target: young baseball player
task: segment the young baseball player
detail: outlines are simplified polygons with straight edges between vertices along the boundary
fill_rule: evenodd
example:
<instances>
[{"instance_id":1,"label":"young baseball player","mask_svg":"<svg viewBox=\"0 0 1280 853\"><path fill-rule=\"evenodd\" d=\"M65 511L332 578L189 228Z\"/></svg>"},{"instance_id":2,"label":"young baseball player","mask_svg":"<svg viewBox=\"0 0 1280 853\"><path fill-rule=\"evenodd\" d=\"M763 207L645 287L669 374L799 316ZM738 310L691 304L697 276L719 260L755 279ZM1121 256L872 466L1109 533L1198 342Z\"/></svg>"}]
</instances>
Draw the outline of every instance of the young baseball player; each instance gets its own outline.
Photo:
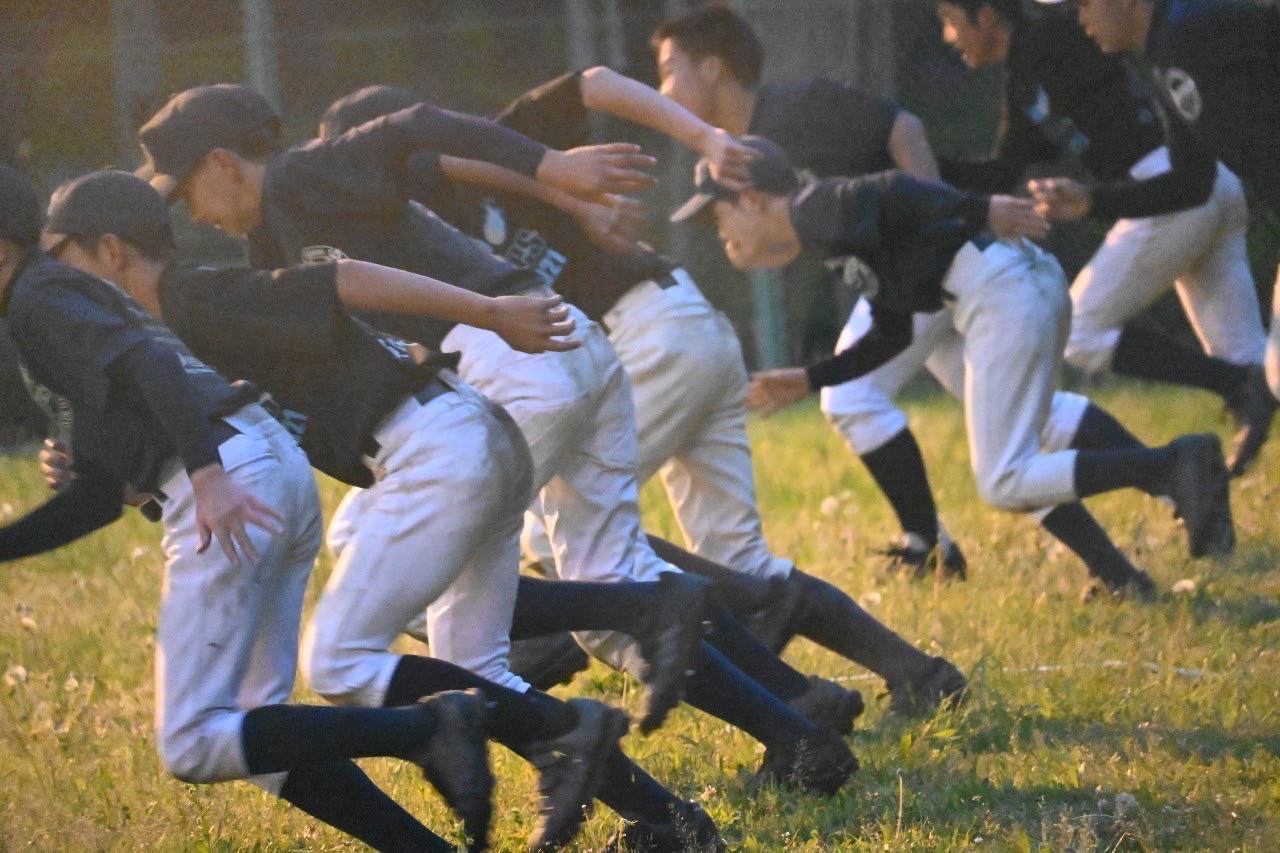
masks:
<instances>
[{"instance_id":1,"label":"young baseball player","mask_svg":"<svg viewBox=\"0 0 1280 853\"><path fill-rule=\"evenodd\" d=\"M259 392L250 385L228 385L115 286L59 263L39 249L41 207L34 189L16 170L0 165L0 299L28 381L43 400L58 400L76 461L74 481L47 504L0 530L0 560L48 551L118 519L124 502L154 496L161 508L166 566L156 645L156 724L158 749L169 773L191 783L248 779L312 815L382 850L453 850L385 795L350 760L362 756L395 756L418 763L479 839L486 831L492 782L484 749L484 705L478 694L453 693L404 709L345 709L284 704L293 687L302 596L320 539L319 499L306 460L286 431L257 404Z\"/></svg>"},{"instance_id":2,"label":"young baseball player","mask_svg":"<svg viewBox=\"0 0 1280 853\"><path fill-rule=\"evenodd\" d=\"M894 399L905 383L925 365L954 397L961 398L964 386L963 341L955 326L951 306L944 305L939 311L914 317L911 343L902 353L858 379L821 389L824 409L849 443L862 457L897 511L906 531L900 550L923 571L930 568L924 543L934 542L924 525L936 517L920 452ZM696 12L659 31L659 59L669 59L665 88L684 101L709 104L712 115L734 127L750 121L751 132L777 142L796 164L824 177L856 174L888 167L883 161L842 157L860 171L840 171L839 162L821 151L846 151L845 128L865 126L863 116L882 114L849 102L840 112L831 105L799 100L787 108L772 106L765 99L751 112L744 112L740 78L717 70L717 64L758 70L759 44L746 22L727 10L712 8ZM1060 392L1054 395L1041 438L1043 450L1141 445L1115 419L1080 395ZM1131 566L1082 507L1070 503L1032 513L1046 530L1080 556L1094 578L1128 576ZM872 327L868 301L862 300L854 309L836 346L846 350ZM864 265L847 264L834 271L856 292L870 272ZM962 564L949 565L944 548L938 568L944 573L962 574ZM757 57L755 66L730 57Z\"/></svg>"},{"instance_id":3,"label":"young baseball player","mask_svg":"<svg viewBox=\"0 0 1280 853\"><path fill-rule=\"evenodd\" d=\"M759 38L744 17L722 5L712 3L660 24L651 37L662 92L708 123L735 133L762 136L778 143L794 164L820 177L860 175L897 168L925 178L938 178L937 164L919 118L895 104L848 85L817 77L795 83L759 84L765 55ZM821 410L862 462L891 505L903 532L885 551L898 566L920 578L937 569L943 577L964 577L967 566L963 553L941 527L918 443L893 398L924 363L946 388L954 388L955 376L941 342L950 326L945 310L916 317L915 344L898 359L857 380L821 390ZM858 300L840 335L837 349L848 347L868 325L866 300Z\"/></svg>"},{"instance_id":4,"label":"young baseball player","mask_svg":"<svg viewBox=\"0 0 1280 853\"><path fill-rule=\"evenodd\" d=\"M1031 189L1046 213L1055 218L1080 218L1086 215L1134 217L1158 216L1201 205L1215 193L1216 161L1221 160L1275 217L1280 211L1280 102L1273 96L1280 85L1280 9L1244 2L1153 2L1149 0L1092 0L1077 3L1080 24L1105 53L1141 53L1164 109L1165 131L1171 166L1169 172L1089 187L1068 179L1050 179L1031 183ZM1280 290L1277 285L1266 359L1267 377L1273 396L1280 396Z\"/></svg>"},{"instance_id":5,"label":"young baseball player","mask_svg":"<svg viewBox=\"0 0 1280 853\"><path fill-rule=\"evenodd\" d=\"M782 610L791 618L771 620L776 630L766 644L779 649L797 632L871 668L886 679L893 696L891 708L904 713L919 712L963 690L965 680L949 662L919 652L856 605L844 593L770 554L762 538L745 427L746 372L736 337L724 318L710 306L686 272L645 246L633 245L623 252L610 252L595 243L589 233L596 205L557 199L565 211L543 201L450 179L435 161L417 163L421 175L414 196L505 258L537 273L606 327L630 379L640 421L641 477L650 476L659 466L684 533L696 553L712 550L734 574L649 535L660 556L683 569L715 576L718 588L733 585L735 612L745 615ZM706 151L725 145L715 130L649 88L602 67L558 78L517 99L496 120L551 146L579 144L587 139L588 109L594 106L661 129ZM369 87L337 101L326 111L321 136L332 136L415 102L410 93L388 87ZM533 661L534 670L562 676L565 668Z\"/></svg>"},{"instance_id":6,"label":"young baseball player","mask_svg":"<svg viewBox=\"0 0 1280 853\"><path fill-rule=\"evenodd\" d=\"M1267 389L1263 366L1266 336L1246 253L1247 205L1239 178L1217 163L1209 200L1196 207L1157 217L1120 219L1072 285L1073 316L1065 360L1090 374L1108 367L1118 373L1206 389L1221 396L1239 426L1227 462L1233 476L1243 473L1265 441L1277 404ZM1169 169L1169 151L1164 147L1155 104L1116 57L1106 55L1081 31L1072 14L1051 8L1028 14L1017 0L942 0L937 7L944 38L973 69L1001 63L1007 70L1003 131L992 159L974 162L941 161L942 178L955 186L977 192L1007 192L1019 187L1029 166L1070 158L1095 180L1107 182L1154 176ZM1174 286L1205 350L1193 350L1157 331L1129 321Z\"/></svg>"},{"instance_id":7,"label":"young baseball player","mask_svg":"<svg viewBox=\"0 0 1280 853\"><path fill-rule=\"evenodd\" d=\"M780 147L755 136L749 140L763 155L750 165L752 189L736 194L700 172L697 193L674 216L688 216L711 205L728 259L738 268L782 266L807 248L831 265L866 264L877 274L866 294L872 308L873 328L852 347L817 365L760 375L752 381L751 403L770 412L803 398L816 389L864 373L898 354L912 339L911 313L953 303L954 323L964 342L964 399L971 458L981 497L998 508L1026 511L1078 501L1087 496L1130 486L1171 498L1187 529L1191 555L1228 554L1234 545L1225 469L1216 435L1183 436L1165 447L1041 452L1040 435L1049 412L1069 316L1065 282L1057 262L1023 238L1043 236L1048 224L1024 201L1007 196L977 197L895 171L862 178L834 178L802 186ZM1148 596L1155 591L1151 579L1122 560L1098 578L1113 591Z\"/></svg>"}]
</instances>

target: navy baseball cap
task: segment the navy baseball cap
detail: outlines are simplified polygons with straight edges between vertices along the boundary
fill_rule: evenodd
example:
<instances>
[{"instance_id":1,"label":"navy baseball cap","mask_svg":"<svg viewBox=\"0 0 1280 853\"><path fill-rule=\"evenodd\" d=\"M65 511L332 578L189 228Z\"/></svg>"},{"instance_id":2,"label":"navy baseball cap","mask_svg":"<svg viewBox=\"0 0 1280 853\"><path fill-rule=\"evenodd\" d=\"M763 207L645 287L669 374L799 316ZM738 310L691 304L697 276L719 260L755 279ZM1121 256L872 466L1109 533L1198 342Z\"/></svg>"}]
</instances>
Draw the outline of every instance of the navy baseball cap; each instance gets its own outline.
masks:
<instances>
[{"instance_id":1,"label":"navy baseball cap","mask_svg":"<svg viewBox=\"0 0 1280 853\"><path fill-rule=\"evenodd\" d=\"M383 85L372 85L353 92L337 100L327 108L320 122L320 137L326 139L338 136L352 129L375 119L413 106L424 101L404 89Z\"/></svg>"},{"instance_id":2,"label":"navy baseball cap","mask_svg":"<svg viewBox=\"0 0 1280 853\"><path fill-rule=\"evenodd\" d=\"M39 244L42 219L42 203L39 193L33 183L19 170L0 162L0 239L6 239L25 249Z\"/></svg>"},{"instance_id":3,"label":"navy baseball cap","mask_svg":"<svg viewBox=\"0 0 1280 853\"><path fill-rule=\"evenodd\" d=\"M769 194L787 195L800 188L801 182L788 157L777 144L763 137L748 135L736 139L742 144L757 151L760 155L749 164L748 170L750 187ZM695 194L670 216L670 222L680 222L690 219L716 200L734 200L739 196L737 192L721 184L712 177L709 163L704 159L699 160L695 167Z\"/></svg>"},{"instance_id":4,"label":"navy baseball cap","mask_svg":"<svg viewBox=\"0 0 1280 853\"><path fill-rule=\"evenodd\" d=\"M174 244L166 202L148 182L133 174L121 171L101 171L88 174L60 186L51 197L45 231L48 235L95 240L107 234L114 234L126 242L153 253L159 253L173 248Z\"/></svg>"},{"instance_id":5,"label":"navy baseball cap","mask_svg":"<svg viewBox=\"0 0 1280 853\"><path fill-rule=\"evenodd\" d=\"M267 101L250 88L235 84L219 84L188 89L176 95L139 130L139 140L147 161L135 174L145 179L165 198L170 198L181 182L186 179L205 155L214 149L223 148L242 153L270 152L280 147L281 121Z\"/></svg>"}]
</instances>

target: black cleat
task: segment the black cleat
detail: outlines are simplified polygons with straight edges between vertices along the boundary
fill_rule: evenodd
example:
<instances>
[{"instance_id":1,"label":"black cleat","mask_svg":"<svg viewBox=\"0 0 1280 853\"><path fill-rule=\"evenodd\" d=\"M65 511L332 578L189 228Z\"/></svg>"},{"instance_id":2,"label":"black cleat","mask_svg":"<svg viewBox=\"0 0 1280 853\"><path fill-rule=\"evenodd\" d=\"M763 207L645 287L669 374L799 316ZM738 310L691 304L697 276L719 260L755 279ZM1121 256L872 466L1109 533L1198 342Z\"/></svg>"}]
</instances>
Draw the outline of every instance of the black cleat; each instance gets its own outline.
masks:
<instances>
[{"instance_id":1,"label":"black cleat","mask_svg":"<svg viewBox=\"0 0 1280 853\"><path fill-rule=\"evenodd\" d=\"M1237 425L1226 464L1231 477L1237 477L1243 474L1253 462L1268 437L1272 419L1280 404L1271 393L1265 374L1264 368L1260 365L1249 365L1247 379L1226 398L1226 406Z\"/></svg>"},{"instance_id":2,"label":"black cleat","mask_svg":"<svg viewBox=\"0 0 1280 853\"><path fill-rule=\"evenodd\" d=\"M915 716L932 713L940 704L950 708L962 703L967 686L966 679L956 667L944 658L930 655L930 663L924 670L909 680L901 683L888 685L891 696L889 706L890 711L903 716Z\"/></svg>"},{"instance_id":3,"label":"black cleat","mask_svg":"<svg viewBox=\"0 0 1280 853\"><path fill-rule=\"evenodd\" d=\"M538 769L538 789L541 800L539 822L530 846L531 851L547 851L559 849L571 841L590 812L605 767L629 725L627 717L622 711L592 700L571 698L568 703L576 712L577 724L559 737L523 745L519 753Z\"/></svg>"},{"instance_id":4,"label":"black cleat","mask_svg":"<svg viewBox=\"0 0 1280 853\"><path fill-rule=\"evenodd\" d=\"M1127 558L1117 552L1111 559L1097 565L1090 565L1089 570L1092 577L1091 581L1081 593L1081 601L1087 603L1105 595L1116 600L1129 600L1147 603L1156 602L1158 591L1155 582L1148 574L1132 565Z\"/></svg>"},{"instance_id":5,"label":"black cleat","mask_svg":"<svg viewBox=\"0 0 1280 853\"><path fill-rule=\"evenodd\" d=\"M859 691L846 689L833 682L811 674L808 678L809 688L799 696L786 702L788 706L815 725L833 731L842 736L849 736L852 732L855 719L863 713L865 705Z\"/></svg>"},{"instance_id":6,"label":"black cleat","mask_svg":"<svg viewBox=\"0 0 1280 853\"><path fill-rule=\"evenodd\" d=\"M890 558L889 573L909 575L913 580L923 580L933 575L944 580L967 580L967 561L958 545L940 528L937 543L929 544L918 533L904 532L881 553Z\"/></svg>"},{"instance_id":7,"label":"black cleat","mask_svg":"<svg viewBox=\"0 0 1280 853\"><path fill-rule=\"evenodd\" d=\"M1176 512L1186 527L1190 554L1194 557L1229 555L1234 548L1235 540L1228 493L1229 478L1222 455L1220 439L1214 434L1196 434L1178 437L1170 445L1175 451L1173 466L1169 473L1168 494L1174 503Z\"/></svg>"},{"instance_id":8,"label":"black cleat","mask_svg":"<svg viewBox=\"0 0 1280 853\"><path fill-rule=\"evenodd\" d=\"M659 823L644 821L630 822L610 838L603 849L603 853L724 853L728 848L711 817L698 805L691 801L681 801L675 809L671 821Z\"/></svg>"},{"instance_id":9,"label":"black cleat","mask_svg":"<svg viewBox=\"0 0 1280 853\"><path fill-rule=\"evenodd\" d=\"M834 795L858 768L859 763L841 736L830 730L815 727L813 733L795 742L769 747L755 777L755 787L771 784L797 788L808 793Z\"/></svg>"},{"instance_id":10,"label":"black cleat","mask_svg":"<svg viewBox=\"0 0 1280 853\"><path fill-rule=\"evenodd\" d=\"M707 579L695 575L676 572L664 572L659 577L659 603L652 611L649 632L637 638L645 663L644 681L647 686L643 713L637 725L640 733L649 734L660 726L670 711L682 700L697 650L704 633L704 622L710 583Z\"/></svg>"},{"instance_id":11,"label":"black cleat","mask_svg":"<svg viewBox=\"0 0 1280 853\"><path fill-rule=\"evenodd\" d=\"M577 673L589 668L590 658L569 633L560 633L512 641L509 655L509 670L529 683L535 690L544 691L557 685L569 683Z\"/></svg>"},{"instance_id":12,"label":"black cleat","mask_svg":"<svg viewBox=\"0 0 1280 853\"><path fill-rule=\"evenodd\" d=\"M435 724L428 739L410 760L421 768L427 781L440 792L446 802L463 820L465 832L469 839L468 851L488 850L488 835L494 779L489 766L485 725L486 705L480 690L473 688L465 691L446 691L423 698L419 704L433 714Z\"/></svg>"}]
</instances>

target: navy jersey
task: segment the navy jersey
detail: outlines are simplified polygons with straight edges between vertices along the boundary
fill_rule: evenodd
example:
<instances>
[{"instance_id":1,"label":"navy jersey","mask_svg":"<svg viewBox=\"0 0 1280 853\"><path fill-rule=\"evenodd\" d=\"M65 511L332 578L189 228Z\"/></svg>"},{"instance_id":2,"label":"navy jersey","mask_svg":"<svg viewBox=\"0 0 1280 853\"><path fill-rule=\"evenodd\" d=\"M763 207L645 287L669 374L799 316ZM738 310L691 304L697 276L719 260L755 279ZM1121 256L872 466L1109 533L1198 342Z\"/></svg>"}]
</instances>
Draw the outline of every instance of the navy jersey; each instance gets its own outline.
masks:
<instances>
[{"instance_id":1,"label":"navy jersey","mask_svg":"<svg viewBox=\"0 0 1280 853\"><path fill-rule=\"evenodd\" d=\"M900 110L893 102L821 77L791 84L767 84L759 88L749 130L750 134L766 137L781 146L796 167L810 171L818 177L862 175L894 168L889 142L893 125Z\"/></svg>"},{"instance_id":2,"label":"navy jersey","mask_svg":"<svg viewBox=\"0 0 1280 853\"><path fill-rule=\"evenodd\" d=\"M1157 0L1144 56L1164 110L1172 171L1142 182L1126 182L1095 189L1093 211L1104 216L1150 216L1204 203L1212 191L1218 159L1231 169L1256 196L1276 212L1280 207L1280 8L1230 0Z\"/></svg>"},{"instance_id":3,"label":"navy jersey","mask_svg":"<svg viewBox=\"0 0 1280 853\"><path fill-rule=\"evenodd\" d=\"M248 379L269 391L285 412L284 418L315 467L338 480L361 487L371 485L374 479L362 460L362 454L373 455L372 437L379 424L438 370L415 356L406 342L378 332L349 315L337 296L334 264L314 264L273 272L174 265L165 270L161 284L161 302L164 318L196 353L227 374Z\"/></svg>"},{"instance_id":4,"label":"navy jersey","mask_svg":"<svg viewBox=\"0 0 1280 853\"><path fill-rule=\"evenodd\" d=\"M942 283L958 249L986 229L989 199L959 191L941 183L920 179L903 172L887 172L858 178L831 178L809 185L794 195L790 210L791 221L805 250L815 255L871 304L875 323L872 332L846 351L809 369L810 382L816 387L838 384L868 372L893 357L911 342L911 314L937 311L943 306Z\"/></svg>"},{"instance_id":5,"label":"navy jersey","mask_svg":"<svg viewBox=\"0 0 1280 853\"><path fill-rule=\"evenodd\" d=\"M425 275L486 295L517 293L539 283L535 276L493 255L422 206L409 201L415 173L406 164L424 147L463 157L491 160L532 177L546 148L507 130L461 118L464 132L440 130L443 119L427 120L426 116L455 115L424 104L373 120L331 140L314 140L268 159L264 181L261 224L249 236L251 266L270 269L343 257L360 259ZM369 319L392 333L436 348L452 325L439 321L378 315ZM495 143L487 143L494 127L498 131Z\"/></svg>"},{"instance_id":6,"label":"navy jersey","mask_svg":"<svg viewBox=\"0 0 1280 853\"><path fill-rule=\"evenodd\" d=\"M113 285L58 262L40 252L32 252L12 284L5 309L25 376L36 386L39 396L59 396L70 409L71 447L77 466L90 465L118 483L128 483L141 492L154 492L160 472L177 453L189 471L219 460L212 421L258 398L258 391L249 386L233 387L196 357L168 330L127 295ZM142 346L161 347L177 356L184 381L171 390L179 395L161 412L132 376L121 376L112 368L129 353Z\"/></svg>"},{"instance_id":7,"label":"navy jersey","mask_svg":"<svg viewBox=\"0 0 1280 853\"><path fill-rule=\"evenodd\" d=\"M554 288L593 320L599 321L634 284L666 275L677 266L671 260L645 247L633 253L612 253L594 244L572 216L550 205L518 195L489 190L447 180L424 152L413 159L419 178L417 198L504 259L535 274L540 281ZM529 137L556 148L570 148L587 143L590 132L587 109L583 101L579 73L570 73L545 83L518 98L494 119Z\"/></svg>"},{"instance_id":8,"label":"navy jersey","mask_svg":"<svg viewBox=\"0 0 1280 853\"><path fill-rule=\"evenodd\" d=\"M1073 10L1046 9L1018 24L1013 31L1006 64L1007 76L1000 128L993 159L969 162L942 159L939 164L942 178L956 187L983 193L1009 192L1016 187L1030 165L1068 158L1082 165L1095 179L1107 181L1123 179L1138 160L1161 144L1162 136L1158 110L1136 76L1118 58L1105 55L1078 25Z\"/></svg>"}]
</instances>

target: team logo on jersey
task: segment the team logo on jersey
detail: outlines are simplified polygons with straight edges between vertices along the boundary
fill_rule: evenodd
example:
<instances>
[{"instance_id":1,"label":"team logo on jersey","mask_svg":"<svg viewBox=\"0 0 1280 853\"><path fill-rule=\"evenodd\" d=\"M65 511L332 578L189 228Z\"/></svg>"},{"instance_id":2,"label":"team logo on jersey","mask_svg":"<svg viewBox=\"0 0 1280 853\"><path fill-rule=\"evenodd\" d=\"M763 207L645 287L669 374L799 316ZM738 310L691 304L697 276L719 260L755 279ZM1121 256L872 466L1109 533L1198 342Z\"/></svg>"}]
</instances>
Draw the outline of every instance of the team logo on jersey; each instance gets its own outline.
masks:
<instances>
[{"instance_id":1,"label":"team logo on jersey","mask_svg":"<svg viewBox=\"0 0 1280 853\"><path fill-rule=\"evenodd\" d=\"M1203 106L1202 98L1195 81L1186 71L1176 67L1166 70L1163 74L1164 86L1171 104L1180 117L1190 123L1195 122L1201 114Z\"/></svg>"},{"instance_id":2,"label":"team logo on jersey","mask_svg":"<svg viewBox=\"0 0 1280 853\"><path fill-rule=\"evenodd\" d=\"M483 232L484 238L492 247L501 247L507 240L507 225L505 215L500 206L491 199L487 198L483 202L483 213L484 217Z\"/></svg>"},{"instance_id":3,"label":"team logo on jersey","mask_svg":"<svg viewBox=\"0 0 1280 853\"><path fill-rule=\"evenodd\" d=\"M304 247L300 252L302 262L308 264L315 264L338 261L348 257L342 250L335 247L316 245Z\"/></svg>"},{"instance_id":4,"label":"team logo on jersey","mask_svg":"<svg viewBox=\"0 0 1280 853\"><path fill-rule=\"evenodd\" d=\"M851 289L854 295L870 299L874 298L879 293L879 279L875 272L864 262L855 256L849 255L826 260L824 264L842 283Z\"/></svg>"}]
</instances>

